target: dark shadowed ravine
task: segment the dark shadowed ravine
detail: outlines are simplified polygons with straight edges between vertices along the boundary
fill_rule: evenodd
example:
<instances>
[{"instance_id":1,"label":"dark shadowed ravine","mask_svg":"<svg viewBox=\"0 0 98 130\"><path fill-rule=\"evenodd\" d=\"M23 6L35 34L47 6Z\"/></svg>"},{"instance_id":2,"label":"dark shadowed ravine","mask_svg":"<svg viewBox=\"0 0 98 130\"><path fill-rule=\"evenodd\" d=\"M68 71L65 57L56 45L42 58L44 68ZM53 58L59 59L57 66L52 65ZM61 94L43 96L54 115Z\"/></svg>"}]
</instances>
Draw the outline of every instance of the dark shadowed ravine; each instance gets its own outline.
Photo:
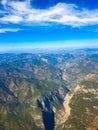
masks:
<instances>
[{"instance_id":1,"label":"dark shadowed ravine","mask_svg":"<svg viewBox=\"0 0 98 130\"><path fill-rule=\"evenodd\" d=\"M49 111L42 111L42 116L45 129L46 130L54 130L55 124L54 116L54 112L53 111L47 112Z\"/></svg>"}]
</instances>

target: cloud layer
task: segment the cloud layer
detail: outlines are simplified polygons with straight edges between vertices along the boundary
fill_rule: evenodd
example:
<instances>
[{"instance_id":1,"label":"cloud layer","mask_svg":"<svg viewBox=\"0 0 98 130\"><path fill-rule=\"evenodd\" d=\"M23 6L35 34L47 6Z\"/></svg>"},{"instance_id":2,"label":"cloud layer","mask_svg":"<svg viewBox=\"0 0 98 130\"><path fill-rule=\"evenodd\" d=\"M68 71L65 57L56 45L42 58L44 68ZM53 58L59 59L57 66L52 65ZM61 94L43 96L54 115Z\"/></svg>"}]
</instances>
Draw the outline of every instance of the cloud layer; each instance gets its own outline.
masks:
<instances>
[{"instance_id":1,"label":"cloud layer","mask_svg":"<svg viewBox=\"0 0 98 130\"><path fill-rule=\"evenodd\" d=\"M46 44L46 42L41 44L41 46L37 45L32 45L30 44L26 45L25 43L22 45L17 45L19 46L13 44L13 45L6 46L2 44L1 46L0 44L0 53L9 52L14 52L18 53L23 52L32 52L30 53L42 52L51 51L49 52L56 50L56 49L63 50L68 49L66 50L70 49L89 48L89 49L92 48L98 48L98 39L94 40L89 40L91 41L87 40L76 40L68 41L64 42L66 41L60 42L62 41L58 42L53 42L53 43L51 42ZM92 44L93 43L95 44Z\"/></svg>"},{"instance_id":2,"label":"cloud layer","mask_svg":"<svg viewBox=\"0 0 98 130\"><path fill-rule=\"evenodd\" d=\"M81 9L74 4L59 3L56 5L47 9L38 9L32 8L30 4L30 0L26 0L22 2L18 1L14 1L2 0L1 3L3 7L3 10L0 10L0 23L3 24L7 24L5 25L12 24L23 25L28 26L32 26L37 24L38 25L43 25L47 26L53 24L58 24L67 25L73 27L78 27L90 25L97 25L98 23L98 9L92 10L85 9ZM1 29L0 32L12 31L13 29L4 29L6 30ZM19 29L14 29L14 32L15 30L17 31Z\"/></svg>"}]
</instances>

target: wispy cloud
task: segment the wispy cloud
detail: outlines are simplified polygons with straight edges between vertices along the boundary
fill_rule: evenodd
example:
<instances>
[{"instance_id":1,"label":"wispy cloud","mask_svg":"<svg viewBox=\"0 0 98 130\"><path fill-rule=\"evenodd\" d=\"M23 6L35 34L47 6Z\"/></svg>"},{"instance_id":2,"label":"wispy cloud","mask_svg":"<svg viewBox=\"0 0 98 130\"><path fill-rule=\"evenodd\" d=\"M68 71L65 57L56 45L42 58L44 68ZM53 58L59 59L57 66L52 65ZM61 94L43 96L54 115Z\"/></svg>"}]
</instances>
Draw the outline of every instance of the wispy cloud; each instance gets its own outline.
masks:
<instances>
[{"instance_id":1,"label":"wispy cloud","mask_svg":"<svg viewBox=\"0 0 98 130\"><path fill-rule=\"evenodd\" d=\"M17 29L13 28L1 28L0 31L0 33L11 32L16 32L22 29L15 28Z\"/></svg>"},{"instance_id":2,"label":"wispy cloud","mask_svg":"<svg viewBox=\"0 0 98 130\"><path fill-rule=\"evenodd\" d=\"M5 6L7 4L7 0L1 0L2 5Z\"/></svg>"},{"instance_id":3,"label":"wispy cloud","mask_svg":"<svg viewBox=\"0 0 98 130\"><path fill-rule=\"evenodd\" d=\"M98 9L92 10L85 9L81 9L74 4L59 3L56 5L47 9L36 9L32 8L30 4L30 0L27 0L23 2L12 1L2 0L2 4L4 7L4 14L1 18L0 16L0 23L6 24L10 23L17 24L25 24L29 26L36 24L42 24L42 25L46 23L47 25L52 23L53 24L57 24L68 25L73 27L77 27L90 25L94 25L98 24Z\"/></svg>"}]
</instances>

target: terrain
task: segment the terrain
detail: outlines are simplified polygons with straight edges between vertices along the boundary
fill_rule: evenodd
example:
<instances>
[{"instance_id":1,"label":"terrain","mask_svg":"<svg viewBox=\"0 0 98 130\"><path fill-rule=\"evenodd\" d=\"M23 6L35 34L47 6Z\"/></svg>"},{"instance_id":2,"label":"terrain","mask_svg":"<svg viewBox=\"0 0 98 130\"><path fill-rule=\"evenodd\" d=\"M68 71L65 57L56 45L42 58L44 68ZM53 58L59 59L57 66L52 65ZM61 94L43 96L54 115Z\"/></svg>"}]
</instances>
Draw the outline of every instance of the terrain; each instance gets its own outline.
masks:
<instances>
[{"instance_id":1,"label":"terrain","mask_svg":"<svg viewBox=\"0 0 98 130\"><path fill-rule=\"evenodd\" d=\"M23 53L19 54L11 53L0 54L0 130L45 130L97 130L98 128L98 49L80 49L76 50L72 50L68 51L64 50L60 50L55 52L47 53L48 52L38 53Z\"/></svg>"}]
</instances>

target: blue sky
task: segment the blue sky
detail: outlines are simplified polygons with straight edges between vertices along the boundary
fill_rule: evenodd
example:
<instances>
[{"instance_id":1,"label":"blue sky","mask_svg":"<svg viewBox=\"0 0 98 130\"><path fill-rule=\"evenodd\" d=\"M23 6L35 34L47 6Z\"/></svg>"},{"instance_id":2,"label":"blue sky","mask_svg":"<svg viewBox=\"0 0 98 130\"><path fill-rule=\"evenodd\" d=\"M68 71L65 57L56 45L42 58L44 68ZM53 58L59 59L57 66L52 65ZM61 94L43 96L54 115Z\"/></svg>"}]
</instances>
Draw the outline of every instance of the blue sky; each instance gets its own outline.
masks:
<instances>
[{"instance_id":1,"label":"blue sky","mask_svg":"<svg viewBox=\"0 0 98 130\"><path fill-rule=\"evenodd\" d=\"M14 49L18 50L19 49L33 48L50 47L62 47L85 46L96 47L98 44L98 0L0 0L0 51L9 51Z\"/></svg>"}]
</instances>

